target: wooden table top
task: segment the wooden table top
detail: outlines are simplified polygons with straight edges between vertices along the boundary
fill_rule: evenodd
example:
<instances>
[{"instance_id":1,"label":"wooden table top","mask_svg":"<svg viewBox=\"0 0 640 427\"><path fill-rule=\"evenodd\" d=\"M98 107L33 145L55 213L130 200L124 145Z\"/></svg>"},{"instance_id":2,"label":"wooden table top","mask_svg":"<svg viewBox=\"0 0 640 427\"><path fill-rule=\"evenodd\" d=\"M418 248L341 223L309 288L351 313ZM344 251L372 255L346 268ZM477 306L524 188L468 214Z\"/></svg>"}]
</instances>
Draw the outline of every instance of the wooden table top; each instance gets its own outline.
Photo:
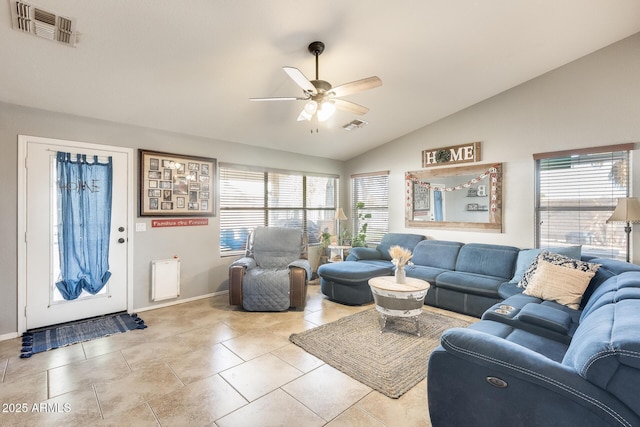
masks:
<instances>
[{"instance_id":1,"label":"wooden table top","mask_svg":"<svg viewBox=\"0 0 640 427\"><path fill-rule=\"evenodd\" d=\"M399 284L395 282L395 276L381 276L379 277L375 277L369 280L369 285L379 289L400 292L411 292L427 290L430 286L429 282L416 278L406 277L406 282L403 284Z\"/></svg>"}]
</instances>

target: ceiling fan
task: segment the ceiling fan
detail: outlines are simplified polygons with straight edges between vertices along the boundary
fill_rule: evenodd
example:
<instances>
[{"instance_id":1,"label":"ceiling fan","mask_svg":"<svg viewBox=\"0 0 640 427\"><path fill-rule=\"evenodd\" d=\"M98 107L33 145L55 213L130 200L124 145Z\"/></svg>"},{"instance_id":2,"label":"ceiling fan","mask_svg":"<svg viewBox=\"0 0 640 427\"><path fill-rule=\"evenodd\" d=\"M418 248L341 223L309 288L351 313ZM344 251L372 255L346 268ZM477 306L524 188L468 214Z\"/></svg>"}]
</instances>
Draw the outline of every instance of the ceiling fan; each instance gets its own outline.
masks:
<instances>
[{"instance_id":1,"label":"ceiling fan","mask_svg":"<svg viewBox=\"0 0 640 427\"><path fill-rule=\"evenodd\" d=\"M299 69L285 65L283 69L289 76L304 92L304 97L281 97L259 98L250 98L251 101L286 101L303 100L307 101L297 120L311 120L315 115L319 121L325 121L334 113L336 108L356 114L362 115L370 111L367 107L348 101L339 98L359 92L371 89L382 85L381 79L376 76L369 77L334 87L328 82L318 78L318 58L325 48L324 42L314 41L308 47L309 52L315 56L316 74L315 80L309 80Z\"/></svg>"}]
</instances>

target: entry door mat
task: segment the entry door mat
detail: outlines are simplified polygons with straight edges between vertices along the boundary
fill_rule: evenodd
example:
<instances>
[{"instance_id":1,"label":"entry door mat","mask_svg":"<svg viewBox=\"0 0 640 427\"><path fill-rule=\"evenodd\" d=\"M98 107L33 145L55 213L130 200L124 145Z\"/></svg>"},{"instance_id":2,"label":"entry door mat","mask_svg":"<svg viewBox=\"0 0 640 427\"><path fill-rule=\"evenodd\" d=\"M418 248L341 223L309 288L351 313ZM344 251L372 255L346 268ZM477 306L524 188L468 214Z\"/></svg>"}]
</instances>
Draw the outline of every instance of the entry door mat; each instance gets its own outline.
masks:
<instances>
[{"instance_id":1,"label":"entry door mat","mask_svg":"<svg viewBox=\"0 0 640 427\"><path fill-rule=\"evenodd\" d=\"M321 360L351 377L391 398L398 398L426 377L428 360L432 351L438 346L441 334L447 329L455 327L466 327L474 322L442 314L424 311L419 317L421 336L417 336L410 333L416 329L411 320L398 318L393 326L388 322L384 332L380 333L379 314L375 309L370 309L291 336L290 341Z\"/></svg>"},{"instance_id":2,"label":"entry door mat","mask_svg":"<svg viewBox=\"0 0 640 427\"><path fill-rule=\"evenodd\" d=\"M117 313L111 315L103 316L77 322L67 323L45 328L41 328L27 331L22 336L23 341L20 358L29 358L34 354L94 339L138 329L143 329L147 327L142 319L135 314L121 313Z\"/></svg>"}]
</instances>

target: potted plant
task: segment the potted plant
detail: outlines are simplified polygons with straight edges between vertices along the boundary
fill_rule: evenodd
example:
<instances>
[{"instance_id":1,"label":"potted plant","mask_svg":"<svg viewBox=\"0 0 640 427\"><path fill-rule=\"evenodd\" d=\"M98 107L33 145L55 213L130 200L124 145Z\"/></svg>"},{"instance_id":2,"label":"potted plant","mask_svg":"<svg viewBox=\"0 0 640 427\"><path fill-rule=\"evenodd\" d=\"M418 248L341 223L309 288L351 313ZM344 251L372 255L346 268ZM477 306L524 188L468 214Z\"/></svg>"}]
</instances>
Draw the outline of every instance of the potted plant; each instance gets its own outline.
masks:
<instances>
[{"instance_id":1,"label":"potted plant","mask_svg":"<svg viewBox=\"0 0 640 427\"><path fill-rule=\"evenodd\" d=\"M365 207L364 202L358 202L355 206L355 215L358 219L358 223L360 224L360 229L353 237L351 242L351 246L356 247L362 247L366 246L366 236L368 224L366 221L371 218L371 214L369 213L364 214L359 211Z\"/></svg>"}]
</instances>

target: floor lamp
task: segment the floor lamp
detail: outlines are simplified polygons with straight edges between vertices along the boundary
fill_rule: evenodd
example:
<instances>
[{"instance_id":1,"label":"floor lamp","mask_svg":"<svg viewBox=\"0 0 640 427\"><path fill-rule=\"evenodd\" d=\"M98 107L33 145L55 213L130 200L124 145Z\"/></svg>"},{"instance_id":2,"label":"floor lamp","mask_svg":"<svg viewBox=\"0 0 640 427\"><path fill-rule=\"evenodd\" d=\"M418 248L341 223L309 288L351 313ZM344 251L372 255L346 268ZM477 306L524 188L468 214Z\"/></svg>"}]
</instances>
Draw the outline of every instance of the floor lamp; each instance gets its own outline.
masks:
<instances>
[{"instance_id":1,"label":"floor lamp","mask_svg":"<svg viewBox=\"0 0 640 427\"><path fill-rule=\"evenodd\" d=\"M630 223L640 223L640 203L636 197L629 197L627 198L618 198L617 206L610 218L606 221L607 223L614 222L621 222L626 223L624 230L626 234L627 241L626 242L626 261L630 263L630 239L631 227Z\"/></svg>"},{"instance_id":2,"label":"floor lamp","mask_svg":"<svg viewBox=\"0 0 640 427\"><path fill-rule=\"evenodd\" d=\"M347 220L347 218L342 208L337 208L335 212L335 214L334 218L336 221L336 234L338 238L338 244L340 245L342 244L342 240L340 230L340 221L343 220Z\"/></svg>"}]
</instances>

